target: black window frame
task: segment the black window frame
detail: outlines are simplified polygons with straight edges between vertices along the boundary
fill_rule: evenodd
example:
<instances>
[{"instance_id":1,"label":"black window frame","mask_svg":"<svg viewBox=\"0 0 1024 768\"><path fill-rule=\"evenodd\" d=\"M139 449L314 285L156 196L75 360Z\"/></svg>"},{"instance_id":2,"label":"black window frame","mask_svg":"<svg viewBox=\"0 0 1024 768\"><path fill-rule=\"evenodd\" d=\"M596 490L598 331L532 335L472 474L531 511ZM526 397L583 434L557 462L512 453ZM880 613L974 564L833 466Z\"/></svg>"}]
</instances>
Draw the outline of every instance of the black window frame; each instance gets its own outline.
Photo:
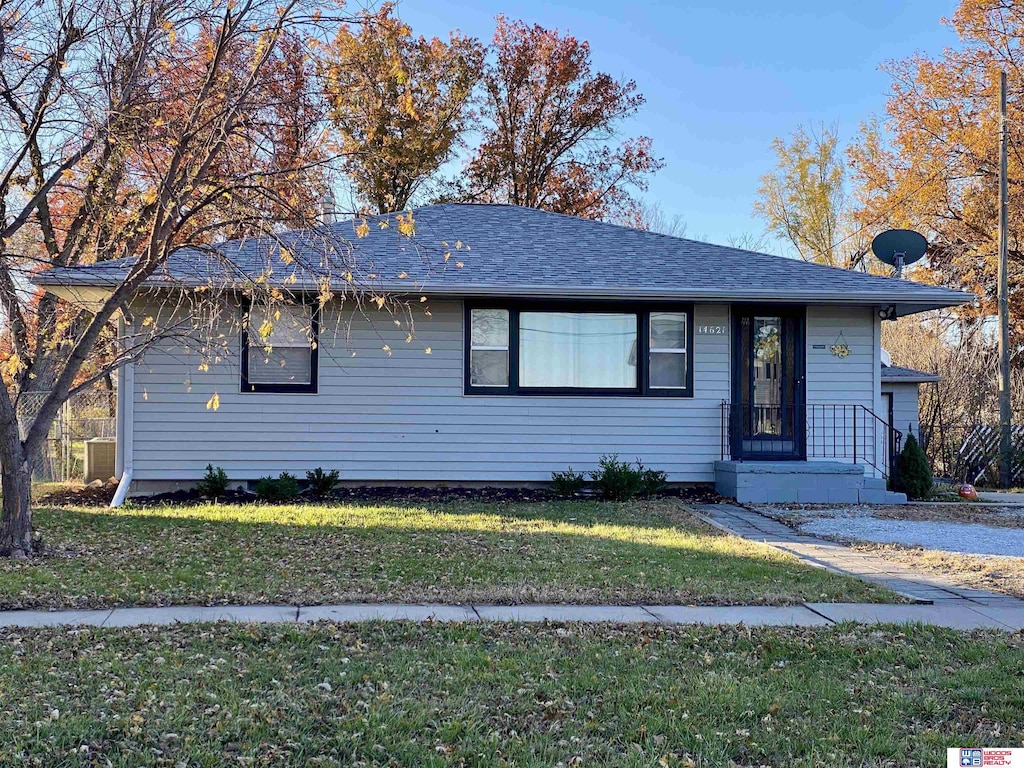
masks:
<instances>
[{"instance_id":1,"label":"black window frame","mask_svg":"<svg viewBox=\"0 0 1024 768\"><path fill-rule=\"evenodd\" d=\"M464 333L463 337L464 365L464 395L558 396L587 397L675 397L692 398L694 394L693 374L694 370L694 304L680 303L553 300L481 300L464 301ZM525 312L559 312L635 314L637 318L638 362L636 387L627 388L547 387L519 387L519 314ZM471 331L472 311L482 309L505 310L509 312L509 382L507 386L474 386L471 381ZM649 381L650 365L650 313L684 313L687 318L686 356L687 360L686 388L652 388Z\"/></svg>"},{"instance_id":2,"label":"black window frame","mask_svg":"<svg viewBox=\"0 0 1024 768\"><path fill-rule=\"evenodd\" d=\"M269 393L274 394L318 394L318 375L320 307L318 302L303 299L288 306L302 306L310 309L310 383L265 383L249 381L249 335L248 330L249 322L248 315L251 309L251 303L243 307L245 320L242 324L240 335L241 362L240 369L240 393L245 394Z\"/></svg>"}]
</instances>

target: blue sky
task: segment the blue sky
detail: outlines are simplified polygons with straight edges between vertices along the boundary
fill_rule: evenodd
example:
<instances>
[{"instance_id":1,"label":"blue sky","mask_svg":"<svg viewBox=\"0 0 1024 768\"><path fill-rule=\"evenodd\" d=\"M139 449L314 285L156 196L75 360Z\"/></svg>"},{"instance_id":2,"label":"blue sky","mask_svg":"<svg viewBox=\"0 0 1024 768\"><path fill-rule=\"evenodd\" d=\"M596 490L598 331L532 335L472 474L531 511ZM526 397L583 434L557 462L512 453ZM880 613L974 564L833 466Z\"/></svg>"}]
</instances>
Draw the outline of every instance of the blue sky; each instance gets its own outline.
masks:
<instances>
[{"instance_id":1,"label":"blue sky","mask_svg":"<svg viewBox=\"0 0 1024 768\"><path fill-rule=\"evenodd\" d=\"M401 0L397 12L419 34L444 37L451 28L489 41L497 13L569 32L590 42L595 69L635 80L648 102L625 130L634 135L648 135L667 164L651 183L647 198L660 203L667 215L682 214L688 226L687 236L718 242L762 229L750 213L760 176L774 165L769 144L774 137L790 133L799 123L837 122L844 140L854 137L861 120L883 111L890 81L878 66L884 61L922 51L934 54L957 42L955 33L939 21L953 12L956 0L848 0L830 3L819 0L726 0L619 2L607 0L521 0L511 3L494 0Z\"/></svg>"}]
</instances>

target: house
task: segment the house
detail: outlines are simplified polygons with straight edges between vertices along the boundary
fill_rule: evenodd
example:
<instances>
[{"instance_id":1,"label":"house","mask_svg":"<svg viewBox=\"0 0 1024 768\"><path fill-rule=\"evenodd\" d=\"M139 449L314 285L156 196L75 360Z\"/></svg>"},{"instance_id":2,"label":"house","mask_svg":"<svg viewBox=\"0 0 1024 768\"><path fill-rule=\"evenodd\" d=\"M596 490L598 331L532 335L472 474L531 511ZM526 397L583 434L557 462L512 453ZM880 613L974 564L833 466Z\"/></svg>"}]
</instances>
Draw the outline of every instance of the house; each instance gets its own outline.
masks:
<instances>
[{"instance_id":1,"label":"house","mask_svg":"<svg viewBox=\"0 0 1024 768\"><path fill-rule=\"evenodd\" d=\"M880 339L883 320L971 301L969 294L525 208L500 205L445 204L422 207L409 214L344 221L283 235L223 243L210 250L180 249L132 302L122 326L136 335L150 319L166 314L188 318L188 296L216 288L228 310L220 320L195 322L192 337L162 339L122 371L118 447L119 494L152 492L196 481L209 463L223 467L235 482L319 467L339 470L344 481L402 483L518 483L547 481L554 470L592 470L601 455L614 453L666 471L671 483L711 483L744 501L885 501L890 438L882 403ZM101 299L131 264L112 262L41 273L36 282L71 301ZM245 289L255 281L287 290L303 302L275 313L271 335L261 308L245 313ZM348 300L326 299L328 274Z\"/></svg>"},{"instance_id":2,"label":"house","mask_svg":"<svg viewBox=\"0 0 1024 768\"><path fill-rule=\"evenodd\" d=\"M919 405L919 389L921 384L941 381L941 376L909 368L891 365L887 360L883 349L883 358L881 366L882 415L894 429L899 431L904 442L908 434L913 434L920 442Z\"/></svg>"}]
</instances>

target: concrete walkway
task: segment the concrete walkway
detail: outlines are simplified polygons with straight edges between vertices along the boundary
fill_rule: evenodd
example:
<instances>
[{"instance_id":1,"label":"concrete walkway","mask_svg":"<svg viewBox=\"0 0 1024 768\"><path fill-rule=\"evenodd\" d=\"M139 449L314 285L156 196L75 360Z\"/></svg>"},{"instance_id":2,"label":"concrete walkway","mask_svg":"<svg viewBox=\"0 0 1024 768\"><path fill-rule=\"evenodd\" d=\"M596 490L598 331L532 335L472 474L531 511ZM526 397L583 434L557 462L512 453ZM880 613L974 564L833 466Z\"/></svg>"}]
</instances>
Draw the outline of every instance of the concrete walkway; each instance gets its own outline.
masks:
<instances>
[{"instance_id":1,"label":"concrete walkway","mask_svg":"<svg viewBox=\"0 0 1024 768\"><path fill-rule=\"evenodd\" d=\"M989 591L964 587L951 578L936 574L923 572L891 562L866 552L860 552L838 543L799 533L785 524L745 508L732 504L709 504L692 506L701 518L724 531L752 540L764 543L791 554L806 563L883 585L917 602L947 608L951 611L993 609L1019 611L1024 615L1024 601Z\"/></svg>"},{"instance_id":2,"label":"concrete walkway","mask_svg":"<svg viewBox=\"0 0 1024 768\"><path fill-rule=\"evenodd\" d=\"M978 492L979 497L982 501L1010 506L1024 506L1024 493L1020 493L999 491L993 492Z\"/></svg>"},{"instance_id":3,"label":"concrete walkway","mask_svg":"<svg viewBox=\"0 0 1024 768\"><path fill-rule=\"evenodd\" d=\"M815 627L850 621L869 623L924 623L964 630L987 628L1007 630L1024 630L1024 608L988 606L839 604L835 603L810 603L792 606L520 605L362 604L316 606L287 606L283 605L142 607L81 611L0 611L0 627L28 628L62 626L126 627L204 622L274 623L390 621L449 622L511 621L516 622L590 622Z\"/></svg>"}]
</instances>

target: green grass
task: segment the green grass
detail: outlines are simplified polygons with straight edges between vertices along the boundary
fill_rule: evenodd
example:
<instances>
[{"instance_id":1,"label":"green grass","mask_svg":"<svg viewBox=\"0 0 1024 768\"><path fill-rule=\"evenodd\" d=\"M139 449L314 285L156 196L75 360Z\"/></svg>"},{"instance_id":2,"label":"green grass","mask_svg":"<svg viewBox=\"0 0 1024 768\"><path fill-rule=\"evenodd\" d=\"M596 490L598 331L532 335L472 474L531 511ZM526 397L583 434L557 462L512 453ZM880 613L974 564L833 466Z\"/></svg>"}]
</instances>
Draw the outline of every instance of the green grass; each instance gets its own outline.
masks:
<instances>
[{"instance_id":1,"label":"green grass","mask_svg":"<svg viewBox=\"0 0 1024 768\"><path fill-rule=\"evenodd\" d=\"M0 764L60 766L289 765L472 766L517 765L877 767L945 765L945 746L1021 746L1024 717L1024 640L1020 635L954 632L941 629L843 626L825 629L713 628L594 625L398 625L204 625L127 629L0 630Z\"/></svg>"},{"instance_id":2,"label":"green grass","mask_svg":"<svg viewBox=\"0 0 1024 768\"><path fill-rule=\"evenodd\" d=\"M117 605L259 603L333 603L354 601L764 604L784 604L805 601L892 601L896 596L880 588L805 565L769 547L722 534L686 512L677 502L665 500L633 503L559 502L532 504L467 503L412 507L340 505L259 506L255 505L106 509L41 509L34 518L49 555L29 562L0 561L0 607L103 607Z\"/></svg>"}]
</instances>

